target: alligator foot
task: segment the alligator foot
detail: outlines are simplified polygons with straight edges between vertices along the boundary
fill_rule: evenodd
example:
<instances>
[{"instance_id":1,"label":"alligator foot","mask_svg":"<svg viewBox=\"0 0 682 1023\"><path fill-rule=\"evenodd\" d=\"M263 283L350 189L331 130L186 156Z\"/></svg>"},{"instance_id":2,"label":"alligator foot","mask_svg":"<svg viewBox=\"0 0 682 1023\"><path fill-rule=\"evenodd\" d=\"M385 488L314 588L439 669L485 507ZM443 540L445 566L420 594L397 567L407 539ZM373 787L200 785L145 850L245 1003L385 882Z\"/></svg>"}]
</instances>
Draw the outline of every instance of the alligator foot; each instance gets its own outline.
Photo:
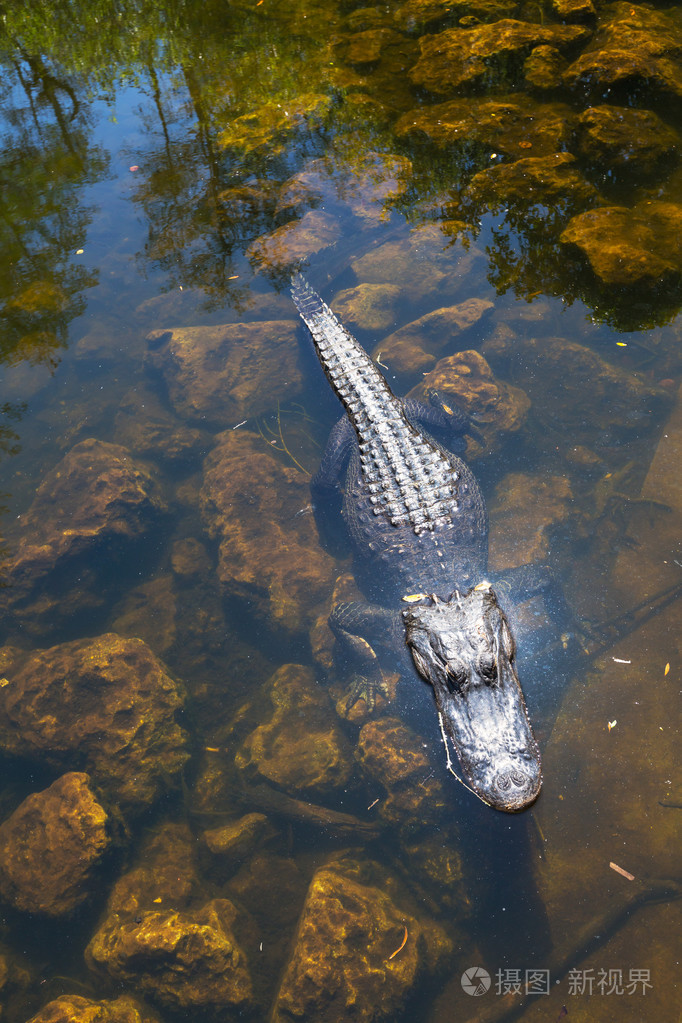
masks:
<instances>
[{"instance_id":1,"label":"alligator foot","mask_svg":"<svg viewBox=\"0 0 682 1023\"><path fill-rule=\"evenodd\" d=\"M391 695L387 680L380 674L374 674L370 676L365 676L354 672L349 681L346 694L340 700L337 707L345 718L353 706L361 700L364 700L368 711L371 712L375 709L378 695L383 696L387 701Z\"/></svg>"}]
</instances>

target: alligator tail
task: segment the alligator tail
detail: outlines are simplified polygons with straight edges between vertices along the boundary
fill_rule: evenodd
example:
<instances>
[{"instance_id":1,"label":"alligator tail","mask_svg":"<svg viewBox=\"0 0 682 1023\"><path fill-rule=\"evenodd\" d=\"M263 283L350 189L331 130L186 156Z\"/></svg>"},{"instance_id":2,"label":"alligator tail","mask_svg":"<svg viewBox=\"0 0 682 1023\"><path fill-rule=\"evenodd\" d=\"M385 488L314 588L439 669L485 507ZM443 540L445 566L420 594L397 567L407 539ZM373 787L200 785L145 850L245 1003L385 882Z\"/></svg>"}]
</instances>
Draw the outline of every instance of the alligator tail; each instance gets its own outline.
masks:
<instances>
[{"instance_id":1,"label":"alligator tail","mask_svg":"<svg viewBox=\"0 0 682 1023\"><path fill-rule=\"evenodd\" d=\"M404 421L401 405L376 365L354 337L347 331L320 297L299 273L292 278L291 294L299 314L309 330L320 362L335 392L343 404L360 438L365 437L379 421Z\"/></svg>"}]
</instances>

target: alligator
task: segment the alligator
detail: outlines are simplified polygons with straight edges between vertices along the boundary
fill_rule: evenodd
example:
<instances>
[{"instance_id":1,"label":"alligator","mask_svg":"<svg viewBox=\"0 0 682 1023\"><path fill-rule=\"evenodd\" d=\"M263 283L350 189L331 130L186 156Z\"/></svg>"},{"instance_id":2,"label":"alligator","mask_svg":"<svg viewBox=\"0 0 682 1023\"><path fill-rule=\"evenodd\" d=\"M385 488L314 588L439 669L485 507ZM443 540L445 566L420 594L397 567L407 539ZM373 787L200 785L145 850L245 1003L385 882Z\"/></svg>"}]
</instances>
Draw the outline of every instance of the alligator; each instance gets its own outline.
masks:
<instances>
[{"instance_id":1,"label":"alligator","mask_svg":"<svg viewBox=\"0 0 682 1023\"><path fill-rule=\"evenodd\" d=\"M485 503L475 476L462 458L464 434L476 431L463 411L434 394L429 405L396 398L378 367L299 273L292 278L291 293L298 312L310 332L321 366L347 413L332 430L320 467L311 484L314 501L343 487L343 513L354 556L356 580L369 602L338 603L328 619L339 646L359 667L352 679L355 699L362 694L371 706L377 690L386 688L376 648L398 646L408 649L417 672L432 687L450 769L449 740L457 756L467 787L491 807L512 813L532 805L542 785L541 763L516 668L514 638L488 574L488 521ZM505 576L502 584L519 599L555 589L551 573L543 566L524 566ZM447 430L453 440L447 447L433 436Z\"/></svg>"}]
</instances>

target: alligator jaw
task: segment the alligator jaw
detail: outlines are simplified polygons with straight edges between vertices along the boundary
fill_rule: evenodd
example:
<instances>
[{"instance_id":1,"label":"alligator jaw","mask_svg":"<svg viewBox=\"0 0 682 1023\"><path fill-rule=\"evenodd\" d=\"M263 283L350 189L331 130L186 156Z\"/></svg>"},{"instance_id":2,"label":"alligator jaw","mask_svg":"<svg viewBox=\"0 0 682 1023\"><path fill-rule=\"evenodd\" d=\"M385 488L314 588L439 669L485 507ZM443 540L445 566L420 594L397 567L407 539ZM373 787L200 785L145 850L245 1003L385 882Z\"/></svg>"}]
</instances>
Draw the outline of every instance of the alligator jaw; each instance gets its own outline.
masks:
<instances>
[{"instance_id":1,"label":"alligator jaw","mask_svg":"<svg viewBox=\"0 0 682 1023\"><path fill-rule=\"evenodd\" d=\"M464 595L456 594L447 602L433 601L403 612L407 642L420 675L432 685L442 725L458 756L466 782L481 799L496 809L511 812L523 810L534 802L540 791L542 780L539 751L532 732L514 662L514 646L504 614L491 587L487 583Z\"/></svg>"}]
</instances>

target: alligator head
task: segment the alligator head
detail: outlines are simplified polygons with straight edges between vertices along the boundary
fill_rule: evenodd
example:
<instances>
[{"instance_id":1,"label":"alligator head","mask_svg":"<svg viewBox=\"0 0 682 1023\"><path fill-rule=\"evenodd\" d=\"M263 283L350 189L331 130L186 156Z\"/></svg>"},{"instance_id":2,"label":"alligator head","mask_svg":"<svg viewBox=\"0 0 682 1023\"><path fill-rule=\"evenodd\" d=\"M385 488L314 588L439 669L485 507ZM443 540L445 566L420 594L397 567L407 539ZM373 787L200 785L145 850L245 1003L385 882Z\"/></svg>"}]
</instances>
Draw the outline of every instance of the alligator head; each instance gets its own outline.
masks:
<instances>
[{"instance_id":1,"label":"alligator head","mask_svg":"<svg viewBox=\"0 0 682 1023\"><path fill-rule=\"evenodd\" d=\"M446 602L432 596L403 612L407 642L418 672L433 688L443 730L451 740L468 784L485 802L498 809L510 812L524 809L537 798L542 781L539 751L532 732L514 662L514 642L504 614L489 583L483 583L464 595L456 593Z\"/></svg>"}]
</instances>

